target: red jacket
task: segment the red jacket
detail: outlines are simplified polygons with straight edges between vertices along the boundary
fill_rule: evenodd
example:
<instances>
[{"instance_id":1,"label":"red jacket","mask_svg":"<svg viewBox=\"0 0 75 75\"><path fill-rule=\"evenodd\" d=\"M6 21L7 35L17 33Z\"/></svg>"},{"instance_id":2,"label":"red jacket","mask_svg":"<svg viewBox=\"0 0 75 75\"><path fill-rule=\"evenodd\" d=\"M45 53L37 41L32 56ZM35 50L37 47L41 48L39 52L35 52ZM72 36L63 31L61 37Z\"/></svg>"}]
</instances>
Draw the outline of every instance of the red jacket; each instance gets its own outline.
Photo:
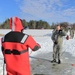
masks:
<instances>
[{"instance_id":1,"label":"red jacket","mask_svg":"<svg viewBox=\"0 0 75 75\"><path fill-rule=\"evenodd\" d=\"M32 36L22 33L21 31L23 28L21 22L19 18L15 17L14 19L10 18L10 26L12 29L12 31L6 34L2 39L2 50L4 57L4 58L6 62L6 68L8 75L12 75L10 74L15 75L17 74L18 75L31 75L30 70L29 56L28 49L29 47L34 51L38 50L40 47L40 45L36 43L36 42L32 37Z\"/></svg>"}]
</instances>

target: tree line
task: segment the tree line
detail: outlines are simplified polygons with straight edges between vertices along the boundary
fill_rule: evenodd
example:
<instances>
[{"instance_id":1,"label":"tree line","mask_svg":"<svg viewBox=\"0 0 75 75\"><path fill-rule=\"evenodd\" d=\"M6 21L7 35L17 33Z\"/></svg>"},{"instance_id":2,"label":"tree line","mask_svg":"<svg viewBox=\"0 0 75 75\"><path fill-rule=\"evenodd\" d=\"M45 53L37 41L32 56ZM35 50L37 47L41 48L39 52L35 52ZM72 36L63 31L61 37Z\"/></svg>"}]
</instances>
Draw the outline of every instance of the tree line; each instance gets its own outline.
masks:
<instances>
[{"instance_id":1,"label":"tree line","mask_svg":"<svg viewBox=\"0 0 75 75\"><path fill-rule=\"evenodd\" d=\"M27 23L25 19L22 20L21 18L22 24L25 29L27 28L32 29L50 29L50 25L45 21L40 20L38 21L31 20L28 22ZM6 20L6 21L1 24L0 25L0 29L9 29L10 28L9 25L10 27L9 23L9 19Z\"/></svg>"},{"instance_id":2,"label":"tree line","mask_svg":"<svg viewBox=\"0 0 75 75\"><path fill-rule=\"evenodd\" d=\"M21 19L23 27L26 29L28 28L29 29L53 29L57 26L55 25L60 25L64 27L65 30L71 29L70 28L75 30L75 23L71 24L67 22L56 23L52 23L52 24L51 26L48 22L40 20L38 21L34 20L30 20L28 23L25 19ZM7 19L1 24L0 25L0 29L9 29L10 28L9 25L10 27L9 23L9 19Z\"/></svg>"}]
</instances>

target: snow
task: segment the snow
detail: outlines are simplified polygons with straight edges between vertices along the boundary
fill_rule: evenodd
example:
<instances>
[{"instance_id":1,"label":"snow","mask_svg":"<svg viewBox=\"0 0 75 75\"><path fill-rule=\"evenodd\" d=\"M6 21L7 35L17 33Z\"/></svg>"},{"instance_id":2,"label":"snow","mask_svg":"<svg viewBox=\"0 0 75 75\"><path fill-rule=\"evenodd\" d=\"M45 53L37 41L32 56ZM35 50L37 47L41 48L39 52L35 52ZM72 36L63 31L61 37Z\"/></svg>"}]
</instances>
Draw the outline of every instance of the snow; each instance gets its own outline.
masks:
<instances>
[{"instance_id":1,"label":"snow","mask_svg":"<svg viewBox=\"0 0 75 75\"><path fill-rule=\"evenodd\" d=\"M39 57L39 59L41 54L41 58L48 59L50 58L48 56L44 57L46 56L43 57L43 54L46 54L44 55L48 54L53 51L53 43L51 39L52 32L53 31L48 29L44 30L45 29L41 30L39 30L35 29L37 30L33 29L26 29L28 30L24 30L24 33L28 34L33 36L33 37L37 42L38 43L41 45L41 49L37 50L39 51L34 52L29 49L29 54L30 56ZM74 58L75 56L75 38L67 40L65 39L67 38L63 37L63 44L62 55L66 52L70 53ZM3 63L3 56L1 50L0 51L0 75L2 75ZM0 29L0 34L3 34L4 35L10 31L10 29ZM65 59L68 59L66 56ZM1 47L1 43L0 41L0 45ZM0 38L2 37L1 35ZM53 55L49 55L51 56ZM30 60L32 60L31 58ZM52 58L53 57L51 57L51 58Z\"/></svg>"}]
</instances>

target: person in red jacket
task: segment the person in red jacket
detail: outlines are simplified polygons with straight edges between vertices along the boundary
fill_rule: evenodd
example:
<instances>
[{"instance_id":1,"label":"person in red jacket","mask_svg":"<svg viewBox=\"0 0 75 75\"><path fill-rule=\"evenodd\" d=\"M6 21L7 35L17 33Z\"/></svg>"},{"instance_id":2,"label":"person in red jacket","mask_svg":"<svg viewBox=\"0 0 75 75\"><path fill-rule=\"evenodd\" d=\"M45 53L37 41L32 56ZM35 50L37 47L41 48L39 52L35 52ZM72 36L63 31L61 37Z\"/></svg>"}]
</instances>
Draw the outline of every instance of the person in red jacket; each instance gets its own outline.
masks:
<instances>
[{"instance_id":1,"label":"person in red jacket","mask_svg":"<svg viewBox=\"0 0 75 75\"><path fill-rule=\"evenodd\" d=\"M6 65L7 75L31 75L30 67L29 58L28 48L30 47L33 51L36 51L40 48L42 47L37 43L36 42L32 37L33 36L31 36L27 34L25 34L22 32L23 28L21 20L17 17L12 17L14 18L10 18L10 28L13 30L11 31L5 35L2 39L2 50L4 58Z\"/></svg>"}]
</instances>

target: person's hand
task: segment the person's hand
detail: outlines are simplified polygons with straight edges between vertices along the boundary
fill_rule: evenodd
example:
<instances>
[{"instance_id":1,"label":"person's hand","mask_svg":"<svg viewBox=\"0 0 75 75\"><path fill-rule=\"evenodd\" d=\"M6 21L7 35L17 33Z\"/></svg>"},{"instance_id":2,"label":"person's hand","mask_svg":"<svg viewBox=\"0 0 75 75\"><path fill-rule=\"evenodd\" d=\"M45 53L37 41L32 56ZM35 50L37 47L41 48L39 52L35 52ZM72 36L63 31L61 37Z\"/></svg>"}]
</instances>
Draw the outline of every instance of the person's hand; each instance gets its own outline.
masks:
<instances>
[{"instance_id":1,"label":"person's hand","mask_svg":"<svg viewBox=\"0 0 75 75\"><path fill-rule=\"evenodd\" d=\"M56 42L55 40L54 44L58 44L57 40Z\"/></svg>"},{"instance_id":2,"label":"person's hand","mask_svg":"<svg viewBox=\"0 0 75 75\"><path fill-rule=\"evenodd\" d=\"M63 31L61 29L58 31Z\"/></svg>"},{"instance_id":3,"label":"person's hand","mask_svg":"<svg viewBox=\"0 0 75 75\"><path fill-rule=\"evenodd\" d=\"M60 33L63 31L60 29L59 32Z\"/></svg>"},{"instance_id":4,"label":"person's hand","mask_svg":"<svg viewBox=\"0 0 75 75\"><path fill-rule=\"evenodd\" d=\"M38 47L41 48L40 44L37 43Z\"/></svg>"},{"instance_id":5,"label":"person's hand","mask_svg":"<svg viewBox=\"0 0 75 75\"><path fill-rule=\"evenodd\" d=\"M63 31L61 30L60 28L59 32Z\"/></svg>"}]
</instances>

